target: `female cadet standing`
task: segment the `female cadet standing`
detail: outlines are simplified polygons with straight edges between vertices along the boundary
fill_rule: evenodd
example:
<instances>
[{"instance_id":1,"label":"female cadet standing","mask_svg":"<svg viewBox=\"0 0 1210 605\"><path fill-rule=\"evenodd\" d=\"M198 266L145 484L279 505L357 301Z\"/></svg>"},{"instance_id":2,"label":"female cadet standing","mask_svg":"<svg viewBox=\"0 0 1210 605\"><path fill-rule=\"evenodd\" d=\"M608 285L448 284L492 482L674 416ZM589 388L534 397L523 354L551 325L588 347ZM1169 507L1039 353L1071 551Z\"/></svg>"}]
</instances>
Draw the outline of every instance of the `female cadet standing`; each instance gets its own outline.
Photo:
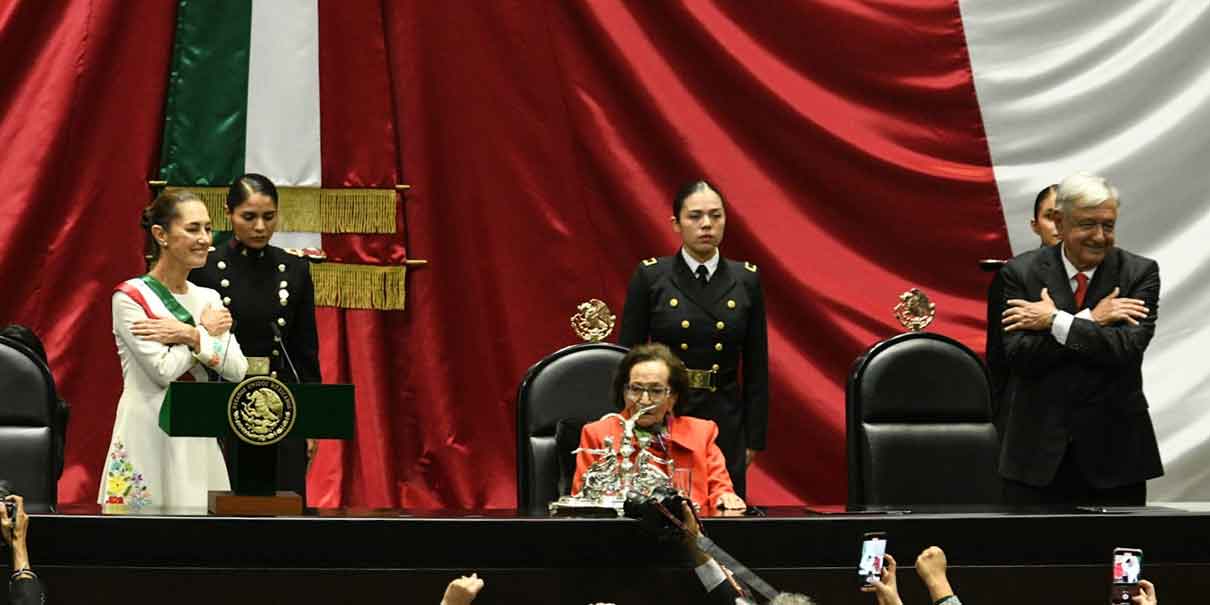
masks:
<instances>
[{"instance_id":1,"label":"female cadet standing","mask_svg":"<svg viewBox=\"0 0 1210 605\"><path fill-rule=\"evenodd\" d=\"M269 244L278 222L278 193L274 184L264 175L244 174L229 187L225 211L232 227L233 237L210 253L205 266L193 272L192 282L217 290L234 318L233 331L247 356L268 358L270 372L284 382L318 383L322 381L318 357L318 343L314 307L314 293L308 259ZM295 491L305 498L307 462L315 447L315 441L288 437L278 445L278 489ZM229 454L229 471L234 481L237 471Z\"/></svg>"},{"instance_id":2,"label":"female cadet standing","mask_svg":"<svg viewBox=\"0 0 1210 605\"><path fill-rule=\"evenodd\" d=\"M716 442L726 457L728 470L738 496L746 497L746 469L757 451L765 448L768 410L768 355L764 301L756 265L720 257L719 247L724 233L726 214L722 192L704 179L684 185L674 196L672 226L681 236L683 245L675 255L643 260L632 275L624 307L619 342L628 348L649 341L664 343L684 361L689 370L690 392L684 414L712 420L720 427Z\"/></svg>"}]
</instances>

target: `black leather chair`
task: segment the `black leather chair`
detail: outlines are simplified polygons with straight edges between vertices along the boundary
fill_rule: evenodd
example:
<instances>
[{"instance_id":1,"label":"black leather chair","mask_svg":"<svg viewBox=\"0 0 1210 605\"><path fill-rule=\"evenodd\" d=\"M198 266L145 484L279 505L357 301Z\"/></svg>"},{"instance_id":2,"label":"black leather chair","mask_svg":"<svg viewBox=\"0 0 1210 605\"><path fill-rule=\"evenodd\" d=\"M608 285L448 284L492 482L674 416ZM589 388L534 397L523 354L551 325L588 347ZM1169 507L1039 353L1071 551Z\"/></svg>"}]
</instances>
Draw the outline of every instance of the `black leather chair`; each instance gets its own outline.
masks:
<instances>
[{"instance_id":1,"label":"black leather chair","mask_svg":"<svg viewBox=\"0 0 1210 605\"><path fill-rule=\"evenodd\" d=\"M59 412L59 402L53 378L46 364L32 351L24 345L12 339L0 335L0 391L3 395L0 405L0 478L9 482L14 493L23 496L26 510L37 512L53 511L57 498L57 475L56 416Z\"/></svg>"},{"instance_id":2,"label":"black leather chair","mask_svg":"<svg viewBox=\"0 0 1210 605\"><path fill-rule=\"evenodd\" d=\"M905 333L879 343L855 361L846 389L846 426L849 496L849 507L858 509L866 507L996 505L1002 501L1001 482L997 472L998 438L991 417L989 380L986 368L974 352L954 339L931 333Z\"/></svg>"},{"instance_id":3,"label":"black leather chair","mask_svg":"<svg viewBox=\"0 0 1210 605\"><path fill-rule=\"evenodd\" d=\"M627 351L624 347L608 343L584 343L564 348L544 358L528 370L519 388L517 404L517 493L518 509L527 512L544 512L548 503L569 492L574 463L568 468L570 453L578 444L580 427L610 412L617 411L617 407L610 397L611 385L615 370ZM560 453L564 459L560 465Z\"/></svg>"}]
</instances>

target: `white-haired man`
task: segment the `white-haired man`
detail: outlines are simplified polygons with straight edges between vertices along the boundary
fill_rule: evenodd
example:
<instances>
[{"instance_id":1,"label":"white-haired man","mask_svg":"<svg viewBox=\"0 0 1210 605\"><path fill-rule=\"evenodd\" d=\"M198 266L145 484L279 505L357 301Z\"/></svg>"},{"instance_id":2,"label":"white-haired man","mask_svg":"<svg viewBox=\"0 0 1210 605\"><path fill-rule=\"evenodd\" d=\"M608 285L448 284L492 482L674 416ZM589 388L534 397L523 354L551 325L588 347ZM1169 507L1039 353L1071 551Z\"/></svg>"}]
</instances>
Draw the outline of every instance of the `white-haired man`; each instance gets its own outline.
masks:
<instances>
[{"instance_id":1,"label":"white-haired man","mask_svg":"<svg viewBox=\"0 0 1210 605\"><path fill-rule=\"evenodd\" d=\"M1158 263L1115 247L1115 229L1120 203L1119 192L1102 177L1077 173L1059 184L1054 217L1061 243L1018 255L1001 270L1005 301L1003 353L1009 368L1003 396L1006 414L999 469L1005 480L1005 496L1010 502L1021 504L1069 503L1073 504L1144 505L1147 479L1164 474L1142 384L1141 363L1154 332L1160 288Z\"/></svg>"}]
</instances>

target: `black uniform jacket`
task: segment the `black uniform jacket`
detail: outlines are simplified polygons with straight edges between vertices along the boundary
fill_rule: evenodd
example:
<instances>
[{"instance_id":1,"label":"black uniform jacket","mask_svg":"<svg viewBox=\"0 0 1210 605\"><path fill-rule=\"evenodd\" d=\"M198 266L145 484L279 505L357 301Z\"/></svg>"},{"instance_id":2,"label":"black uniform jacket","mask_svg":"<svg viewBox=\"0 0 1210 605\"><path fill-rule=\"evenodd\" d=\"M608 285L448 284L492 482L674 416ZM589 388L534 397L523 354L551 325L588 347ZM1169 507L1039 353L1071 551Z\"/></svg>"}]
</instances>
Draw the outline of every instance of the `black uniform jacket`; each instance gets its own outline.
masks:
<instances>
[{"instance_id":1,"label":"black uniform jacket","mask_svg":"<svg viewBox=\"0 0 1210 605\"><path fill-rule=\"evenodd\" d=\"M1124 322L1106 326L1081 318L1074 319L1065 345L1059 344L1049 331L1014 331L1003 334L1004 359L1009 366L1003 404L1007 415L1000 462L1002 476L1034 486L1049 486L1067 449L1072 448L1077 464L1092 487L1104 489L1132 484L1164 474L1142 384L1142 359L1155 331L1160 290L1159 270L1156 261L1116 248L1110 250L1090 281L1084 307L1092 309L1118 286L1122 297L1142 299L1151 313L1135 327ZM1078 313L1061 256L1061 244L1020 254L1001 269L1005 299L1039 300L1044 287L1058 308L1073 314Z\"/></svg>"},{"instance_id":2,"label":"black uniform jacket","mask_svg":"<svg viewBox=\"0 0 1210 605\"><path fill-rule=\"evenodd\" d=\"M719 373L719 388L714 398L725 398L727 404L739 407L745 448L757 450L765 449L768 411L768 352L764 302L757 266L721 257L715 273L705 287L700 286L679 251L675 255L644 260L637 267L630 282L618 341L627 348L650 341L666 344L692 369L705 370L716 369ZM728 431L726 420L705 415L719 423L721 433ZM704 392L695 388L692 399L700 398Z\"/></svg>"},{"instance_id":3,"label":"black uniform jacket","mask_svg":"<svg viewBox=\"0 0 1210 605\"><path fill-rule=\"evenodd\" d=\"M314 292L308 260L272 245L259 250L246 248L233 238L210 253L206 265L191 272L190 279L194 284L218 290L234 321L233 332L245 355L270 358L270 368L284 382L294 382L295 378L282 353L281 343L276 342L271 323L276 325L281 332L286 350L297 370L299 382L321 382L314 305Z\"/></svg>"}]
</instances>

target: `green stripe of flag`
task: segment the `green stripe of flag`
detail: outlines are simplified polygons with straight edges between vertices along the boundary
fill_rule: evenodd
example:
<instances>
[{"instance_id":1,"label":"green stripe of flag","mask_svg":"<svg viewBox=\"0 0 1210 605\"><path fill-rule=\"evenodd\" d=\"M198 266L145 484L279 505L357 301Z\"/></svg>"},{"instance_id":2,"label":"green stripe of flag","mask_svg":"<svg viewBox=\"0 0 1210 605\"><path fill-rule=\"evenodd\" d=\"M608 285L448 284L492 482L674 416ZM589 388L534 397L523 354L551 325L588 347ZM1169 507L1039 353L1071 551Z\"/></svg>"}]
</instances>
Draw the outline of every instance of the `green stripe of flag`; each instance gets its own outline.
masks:
<instances>
[{"instance_id":1,"label":"green stripe of flag","mask_svg":"<svg viewBox=\"0 0 1210 605\"><path fill-rule=\"evenodd\" d=\"M250 30L251 26L251 2L219 2L182 0L178 3L177 24L166 105L160 176L171 184L188 185L227 185L244 172Z\"/></svg>"}]
</instances>

